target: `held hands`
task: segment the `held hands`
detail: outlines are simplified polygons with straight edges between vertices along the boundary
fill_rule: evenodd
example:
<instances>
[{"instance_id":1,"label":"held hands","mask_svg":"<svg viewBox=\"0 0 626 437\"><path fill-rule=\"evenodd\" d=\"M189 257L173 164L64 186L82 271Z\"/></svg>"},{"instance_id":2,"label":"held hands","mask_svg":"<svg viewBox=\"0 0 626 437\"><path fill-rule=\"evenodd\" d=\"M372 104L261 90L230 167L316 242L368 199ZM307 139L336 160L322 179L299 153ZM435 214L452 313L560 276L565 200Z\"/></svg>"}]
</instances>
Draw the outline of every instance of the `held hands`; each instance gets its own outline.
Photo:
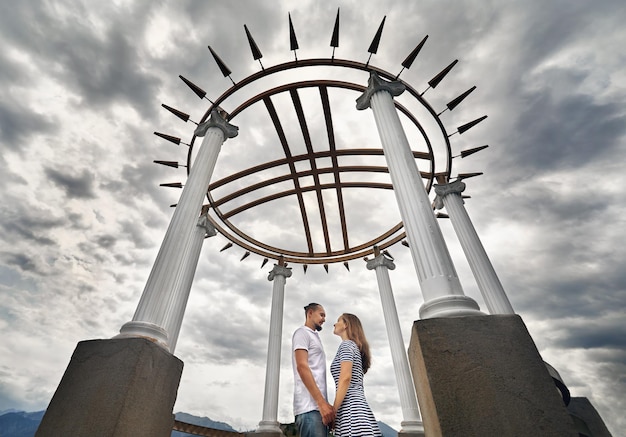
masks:
<instances>
[{"instance_id":1,"label":"held hands","mask_svg":"<svg viewBox=\"0 0 626 437\"><path fill-rule=\"evenodd\" d=\"M319 404L320 412L324 425L329 426L334 422L336 412L332 405L325 401Z\"/></svg>"}]
</instances>

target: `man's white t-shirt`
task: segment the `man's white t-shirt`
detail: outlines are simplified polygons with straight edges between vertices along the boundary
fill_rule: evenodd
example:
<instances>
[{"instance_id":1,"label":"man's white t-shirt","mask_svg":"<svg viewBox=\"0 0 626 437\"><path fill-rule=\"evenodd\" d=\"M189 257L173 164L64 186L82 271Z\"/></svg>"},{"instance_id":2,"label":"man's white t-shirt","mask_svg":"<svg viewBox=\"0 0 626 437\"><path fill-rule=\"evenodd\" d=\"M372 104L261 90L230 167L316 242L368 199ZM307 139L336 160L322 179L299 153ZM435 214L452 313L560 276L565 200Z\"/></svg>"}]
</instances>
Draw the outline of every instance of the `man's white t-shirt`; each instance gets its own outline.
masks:
<instances>
[{"instance_id":1,"label":"man's white t-shirt","mask_svg":"<svg viewBox=\"0 0 626 437\"><path fill-rule=\"evenodd\" d=\"M302 326L294 332L292 339L292 364L294 375L294 415L296 415L320 409L304 384L297 370L297 366L295 360L295 351L302 348L308 352L308 363L316 383L324 398L327 399L326 366L326 356L318 332L306 326Z\"/></svg>"}]
</instances>

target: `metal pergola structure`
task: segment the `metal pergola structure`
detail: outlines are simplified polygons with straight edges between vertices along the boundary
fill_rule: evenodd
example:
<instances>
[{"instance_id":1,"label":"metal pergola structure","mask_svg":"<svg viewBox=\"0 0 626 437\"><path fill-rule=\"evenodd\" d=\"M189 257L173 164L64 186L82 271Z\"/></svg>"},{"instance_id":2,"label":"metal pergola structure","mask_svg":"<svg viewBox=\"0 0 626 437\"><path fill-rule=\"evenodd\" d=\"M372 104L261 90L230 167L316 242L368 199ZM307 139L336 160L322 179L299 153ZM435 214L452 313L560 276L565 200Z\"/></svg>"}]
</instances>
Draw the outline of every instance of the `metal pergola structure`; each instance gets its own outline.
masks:
<instances>
[{"instance_id":1,"label":"metal pergola structure","mask_svg":"<svg viewBox=\"0 0 626 437\"><path fill-rule=\"evenodd\" d=\"M209 218L219 233L230 241L222 250L236 245L244 249L242 260L253 253L263 257L262 268L269 259L302 264L306 273L308 265L323 265L327 272L329 263L342 263L349 270L348 261L374 254L374 248L384 251L398 242L407 245L402 222L388 223L385 231L356 242L351 237L351 225L347 217L346 192L355 188L374 190L394 190L390 179L382 182L371 175L388 174L388 168L374 160L384 154L381 147L338 147L348 142L336 135L337 118L332 105L332 93L345 90L361 94L367 87L362 83L332 79L299 80L281 84L256 92L229 111L222 109L229 106L235 95L271 76L313 68L357 72L376 72L381 78L403 82L407 98L427 112L428 117L436 123L436 132L427 132L421 119L409 105L396 101L395 106L420 136L413 141L413 156L419 163L422 178L427 191L436 183L448 183L452 175L452 157L450 136L463 133L486 118L481 117L459 127L450 135L439 117L445 111L454 109L477 87L472 87L448 103L443 111L437 112L423 96L428 89L435 88L456 64L456 59L428 82L428 88L421 93L399 77L403 70L410 68L429 36L424 37L403 62L401 73L393 74L370 64L371 55L377 52L385 20L380 25L368 50L370 58L364 63L335 58L334 53L339 41L339 10L331 37L332 57L299 60L296 55L298 45L292 22L289 15L290 45L295 60L266 68L261 63L262 55L248 28L244 27L253 57L262 69L236 83L231 77L231 71L213 49L209 49L222 73L233 85L212 101L203 89L181 75L181 79L199 98L208 100L211 104L197 124L206 121L214 108L218 108L229 122L248 109L264 114L270 119L282 151L282 157L239 169L217 180L212 180L207 191ZM261 206L287 199L297 204L304 249L271 244L251 234L235 222L237 218L254 213ZM310 128L301 97L304 90L312 90L318 95L324 127L324 142L329 146L322 148ZM289 116L297 119L301 137L296 140L306 145L306 153L293 153L294 147L285 132L285 111L278 110L274 100L285 95L290 99ZM339 219L338 232L333 233L327 221L330 207ZM192 165L194 148L197 138L194 134L188 144L187 173ZM190 120L190 115L164 104L164 108L186 122ZM313 192L316 208L307 208L304 196ZM360 165L341 164L344 157L359 157ZM177 144L182 142L180 138L155 132L160 137ZM487 147L486 145L463 151L457 156L464 157ZM336 205L325 202L323 192L336 195ZM175 161L153 161L173 168L180 166ZM257 181L241 187L240 181L255 176ZM432 135L438 136L439 152L433 150ZM482 173L460 173L457 178L473 177ZM182 182L160 184L181 189ZM330 165L317 165L319 159L330 161ZM262 177L267 170L275 172L271 177ZM320 224L320 230L313 229L312 221ZM332 182L322 180L324 176L332 177ZM303 171L297 166L308 166Z\"/></svg>"}]
</instances>

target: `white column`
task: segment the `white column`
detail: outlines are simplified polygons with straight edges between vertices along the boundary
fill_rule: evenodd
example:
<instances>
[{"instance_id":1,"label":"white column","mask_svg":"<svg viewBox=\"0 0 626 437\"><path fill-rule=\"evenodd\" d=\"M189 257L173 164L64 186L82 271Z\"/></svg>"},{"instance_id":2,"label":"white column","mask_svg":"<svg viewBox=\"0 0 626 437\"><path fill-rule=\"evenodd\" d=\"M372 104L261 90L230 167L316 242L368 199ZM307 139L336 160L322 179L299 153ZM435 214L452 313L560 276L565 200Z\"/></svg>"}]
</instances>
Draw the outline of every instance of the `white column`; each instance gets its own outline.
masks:
<instances>
[{"instance_id":1,"label":"white column","mask_svg":"<svg viewBox=\"0 0 626 437\"><path fill-rule=\"evenodd\" d=\"M417 401L415 388L412 377L402 335L398 316L388 271L395 269L395 264L382 254L378 254L375 258L367 261L366 267L370 270L375 269L386 327L399 394L403 418L400 432L423 435L424 430Z\"/></svg>"},{"instance_id":2,"label":"white column","mask_svg":"<svg viewBox=\"0 0 626 437\"><path fill-rule=\"evenodd\" d=\"M191 254L188 248L192 243L197 221L213 170L222 145L225 140L237 136L238 128L227 123L214 108L209 119L196 128L195 135L204 138L192 167L173 215L132 321L123 325L117 337L143 337L148 338L169 350L170 346L169 339L170 333L166 329L167 321L176 318L171 312L181 312L180 300L184 297L174 292L178 285L189 280L183 276L195 273L184 266L189 260L185 258Z\"/></svg>"},{"instance_id":3,"label":"white column","mask_svg":"<svg viewBox=\"0 0 626 437\"><path fill-rule=\"evenodd\" d=\"M264 398L262 419L256 432L276 432L282 434L277 417L278 412L279 384L281 352L283 319L284 293L286 279L292 275L291 269L284 266L281 261L278 265L274 265L274 267L268 276L268 280L273 282L272 307L271 306L270 324Z\"/></svg>"},{"instance_id":4,"label":"white column","mask_svg":"<svg viewBox=\"0 0 626 437\"><path fill-rule=\"evenodd\" d=\"M409 246L424 298L424 302L419 311L421 318L474 315L482 315L476 302L464 294L442 234L432 210L431 204L394 104L392 96L396 96L404 92L404 85L398 81L390 82L383 81L372 71L366 92L357 101L357 109L361 110L371 107L374 115L404 227L407 235Z\"/></svg>"},{"instance_id":5,"label":"white column","mask_svg":"<svg viewBox=\"0 0 626 437\"><path fill-rule=\"evenodd\" d=\"M164 328L168 334L168 339L169 351L174 354L183 319L202 247L203 243L205 239L216 235L217 231L208 218L208 212L206 209L198 219L190 242L185 249L185 253L182 258L181 275L178 275L178 279L171 295L172 309L167 315Z\"/></svg>"},{"instance_id":6,"label":"white column","mask_svg":"<svg viewBox=\"0 0 626 437\"><path fill-rule=\"evenodd\" d=\"M513 308L494 269L465 208L461 194L465 189L465 184L460 179L447 184L438 184L434 186L436 195L435 206L438 210L445 207L477 283L486 305L490 314L515 314Z\"/></svg>"}]
</instances>

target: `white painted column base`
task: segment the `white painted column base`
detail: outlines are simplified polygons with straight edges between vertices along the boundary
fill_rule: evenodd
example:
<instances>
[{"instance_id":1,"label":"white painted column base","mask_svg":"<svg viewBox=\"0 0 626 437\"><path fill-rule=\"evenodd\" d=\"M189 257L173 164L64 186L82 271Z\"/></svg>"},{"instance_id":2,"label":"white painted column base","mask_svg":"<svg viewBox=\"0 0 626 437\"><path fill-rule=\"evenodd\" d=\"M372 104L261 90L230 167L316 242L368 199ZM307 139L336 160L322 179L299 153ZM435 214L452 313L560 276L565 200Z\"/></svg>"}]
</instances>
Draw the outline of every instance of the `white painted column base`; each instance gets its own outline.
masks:
<instances>
[{"instance_id":1,"label":"white painted column base","mask_svg":"<svg viewBox=\"0 0 626 437\"><path fill-rule=\"evenodd\" d=\"M435 298L423 303L419 310L420 319L425 319L437 317L454 317L478 315L486 315L481 312L478 305L474 299L463 295L449 295Z\"/></svg>"}]
</instances>

